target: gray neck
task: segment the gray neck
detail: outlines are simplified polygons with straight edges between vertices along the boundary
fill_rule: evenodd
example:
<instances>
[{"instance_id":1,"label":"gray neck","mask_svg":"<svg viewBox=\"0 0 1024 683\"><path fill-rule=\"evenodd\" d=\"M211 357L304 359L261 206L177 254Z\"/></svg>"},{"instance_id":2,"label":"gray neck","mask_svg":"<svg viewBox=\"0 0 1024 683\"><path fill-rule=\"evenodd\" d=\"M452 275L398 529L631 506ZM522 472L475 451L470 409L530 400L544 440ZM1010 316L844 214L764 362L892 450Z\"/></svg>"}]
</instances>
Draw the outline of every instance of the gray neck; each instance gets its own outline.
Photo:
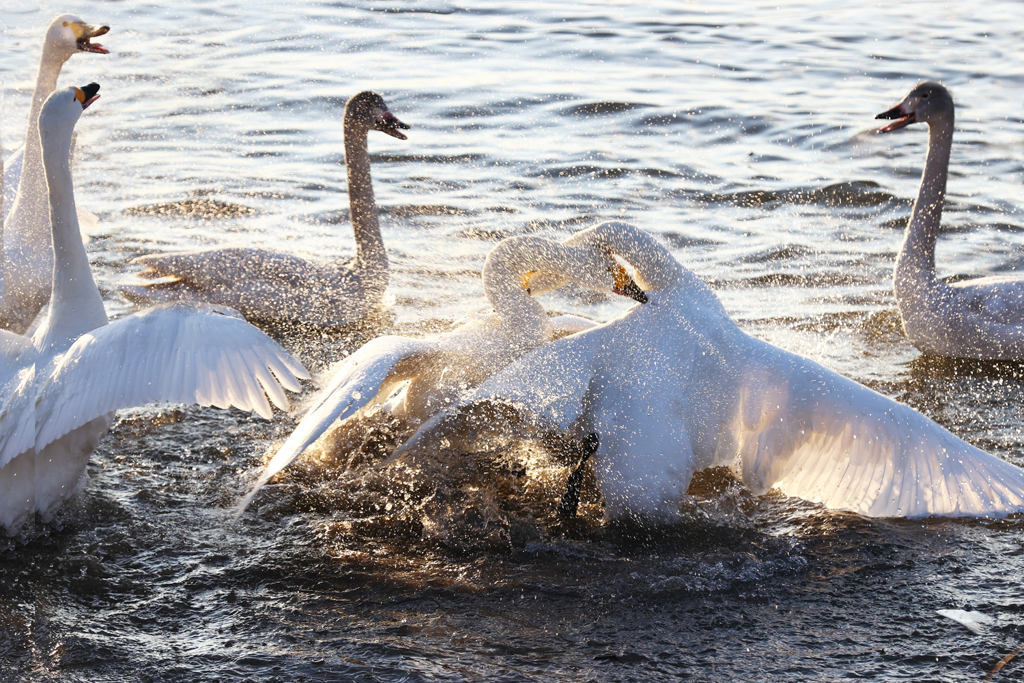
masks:
<instances>
[{"instance_id":1,"label":"gray neck","mask_svg":"<svg viewBox=\"0 0 1024 683\"><path fill-rule=\"evenodd\" d=\"M894 281L897 295L916 284L935 279L935 249L940 227L945 195L954 125L954 118L952 112L947 116L929 122L929 139L927 153L919 191L905 233L903 244L896 262Z\"/></svg>"},{"instance_id":2,"label":"gray neck","mask_svg":"<svg viewBox=\"0 0 1024 683\"><path fill-rule=\"evenodd\" d=\"M387 257L380 231L376 205L373 191L367 143L367 128L351 121L346 117L344 129L345 156L351 219L356 245L356 262L363 265L382 264L386 270L387 264Z\"/></svg>"}]
</instances>

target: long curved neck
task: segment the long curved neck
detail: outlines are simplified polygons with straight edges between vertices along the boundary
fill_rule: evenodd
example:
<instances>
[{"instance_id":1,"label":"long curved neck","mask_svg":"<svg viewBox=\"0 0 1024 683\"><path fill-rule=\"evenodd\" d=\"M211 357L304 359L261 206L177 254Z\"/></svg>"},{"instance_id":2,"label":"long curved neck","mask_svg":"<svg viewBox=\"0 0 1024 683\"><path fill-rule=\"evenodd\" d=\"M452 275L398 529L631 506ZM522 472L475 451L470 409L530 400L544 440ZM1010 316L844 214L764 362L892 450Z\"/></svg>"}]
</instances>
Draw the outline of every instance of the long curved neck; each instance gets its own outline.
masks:
<instances>
[{"instance_id":1,"label":"long curved neck","mask_svg":"<svg viewBox=\"0 0 1024 683\"><path fill-rule=\"evenodd\" d=\"M954 125L954 117L951 111L949 115L929 121L929 140L925 163L918 195L908 222L901 250L897 258L894 274L894 284L898 296L909 287L935 280L935 248L940 228L948 174L948 169Z\"/></svg>"},{"instance_id":2,"label":"long curved neck","mask_svg":"<svg viewBox=\"0 0 1024 683\"><path fill-rule=\"evenodd\" d=\"M108 323L101 296L93 278L78 224L70 165L71 136L68 134L47 139L43 145L43 164L46 172L55 258L54 262L52 294L47 318L39 332L40 348L48 347L54 352L62 352L82 334Z\"/></svg>"},{"instance_id":3,"label":"long curved neck","mask_svg":"<svg viewBox=\"0 0 1024 683\"><path fill-rule=\"evenodd\" d=\"M387 266L387 257L380 231L376 205L373 191L367 143L367 128L351 121L346 113L344 128L345 157L351 218L356 245L356 262L366 265L373 264Z\"/></svg>"},{"instance_id":4,"label":"long curved neck","mask_svg":"<svg viewBox=\"0 0 1024 683\"><path fill-rule=\"evenodd\" d=\"M33 213L45 210L45 195L41 192L35 192L32 188L41 188L45 185L42 155L39 132L39 116L44 102L55 89L60 72L67 57L47 42L44 43L28 117L23 155L22 170L19 182L17 198L11 212L28 210ZM33 237L48 241L47 234Z\"/></svg>"},{"instance_id":5,"label":"long curved neck","mask_svg":"<svg viewBox=\"0 0 1024 683\"><path fill-rule=\"evenodd\" d=\"M502 241L488 255L482 273L482 278L486 296L501 319L503 326L526 344L534 346L544 341L550 329L550 324L543 308L530 294L524 285L523 276L533 271L543 271L573 279L573 267L577 259L572 249L553 241L537 237L523 237Z\"/></svg>"}]
</instances>

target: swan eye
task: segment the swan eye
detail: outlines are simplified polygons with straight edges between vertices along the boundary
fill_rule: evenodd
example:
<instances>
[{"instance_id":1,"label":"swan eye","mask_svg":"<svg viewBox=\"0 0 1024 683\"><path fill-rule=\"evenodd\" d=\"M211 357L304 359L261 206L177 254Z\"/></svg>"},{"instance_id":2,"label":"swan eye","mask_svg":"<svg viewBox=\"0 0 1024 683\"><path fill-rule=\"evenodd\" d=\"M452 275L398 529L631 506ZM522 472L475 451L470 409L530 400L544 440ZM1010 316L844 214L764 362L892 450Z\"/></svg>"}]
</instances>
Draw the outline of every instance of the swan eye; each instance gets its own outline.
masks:
<instances>
[{"instance_id":1,"label":"swan eye","mask_svg":"<svg viewBox=\"0 0 1024 683\"><path fill-rule=\"evenodd\" d=\"M925 92L927 93L923 93L921 96L922 99L927 99L929 95L929 93Z\"/></svg>"},{"instance_id":2,"label":"swan eye","mask_svg":"<svg viewBox=\"0 0 1024 683\"><path fill-rule=\"evenodd\" d=\"M75 97L80 103L84 104L85 100L85 95L83 91L77 87L74 87Z\"/></svg>"}]
</instances>

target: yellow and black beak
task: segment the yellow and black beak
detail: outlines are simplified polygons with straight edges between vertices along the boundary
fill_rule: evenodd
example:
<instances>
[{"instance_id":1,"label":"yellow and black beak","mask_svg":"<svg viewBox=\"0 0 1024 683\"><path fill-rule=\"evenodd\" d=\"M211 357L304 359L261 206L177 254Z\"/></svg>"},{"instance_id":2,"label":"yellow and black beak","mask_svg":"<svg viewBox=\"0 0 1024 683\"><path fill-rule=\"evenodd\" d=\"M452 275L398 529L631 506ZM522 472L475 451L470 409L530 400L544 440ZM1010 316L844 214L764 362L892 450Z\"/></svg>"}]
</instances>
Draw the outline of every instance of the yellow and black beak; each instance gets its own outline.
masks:
<instances>
[{"instance_id":1,"label":"yellow and black beak","mask_svg":"<svg viewBox=\"0 0 1024 683\"><path fill-rule=\"evenodd\" d=\"M75 22L65 22L65 25L72 29L76 38L76 43L79 51L90 52L100 54L108 54L109 50L97 43L92 43L90 39L106 34L110 30L108 26L96 26L77 21Z\"/></svg>"},{"instance_id":2,"label":"yellow and black beak","mask_svg":"<svg viewBox=\"0 0 1024 683\"><path fill-rule=\"evenodd\" d=\"M83 110L87 108L96 100L99 98L98 92L100 88L100 85L96 83L91 83L80 88L74 87L76 101L77 99L80 103Z\"/></svg>"},{"instance_id":3,"label":"yellow and black beak","mask_svg":"<svg viewBox=\"0 0 1024 683\"><path fill-rule=\"evenodd\" d=\"M621 265L613 272L615 283L613 289L613 293L628 297L640 303L648 303L648 297Z\"/></svg>"}]
</instances>

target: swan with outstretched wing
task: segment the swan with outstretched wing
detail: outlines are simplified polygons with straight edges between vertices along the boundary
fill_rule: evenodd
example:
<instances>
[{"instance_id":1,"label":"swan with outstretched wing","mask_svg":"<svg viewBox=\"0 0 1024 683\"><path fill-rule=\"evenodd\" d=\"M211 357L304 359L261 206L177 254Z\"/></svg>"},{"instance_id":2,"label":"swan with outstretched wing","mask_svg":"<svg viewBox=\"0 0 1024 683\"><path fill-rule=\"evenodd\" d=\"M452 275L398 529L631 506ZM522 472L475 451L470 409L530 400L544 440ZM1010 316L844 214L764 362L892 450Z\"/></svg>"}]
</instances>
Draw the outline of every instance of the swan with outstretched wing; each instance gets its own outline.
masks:
<instances>
[{"instance_id":1,"label":"swan with outstretched wing","mask_svg":"<svg viewBox=\"0 0 1024 683\"><path fill-rule=\"evenodd\" d=\"M596 433L600 439L593 466L609 518L636 516L662 521L674 520L694 472L713 466L728 466L757 494L775 487L785 494L870 516L1003 515L1024 509L1024 471L961 440L920 413L809 360L747 335L731 320L710 288L675 260L651 235L625 223L606 223L571 237L570 244L593 244L623 258L637 270L636 281L647 290L649 301L608 323L537 348L491 376L464 403L503 401L570 434ZM394 461L417 449L432 447L454 421L449 411L431 417L393 456Z\"/></svg>"}]
</instances>

